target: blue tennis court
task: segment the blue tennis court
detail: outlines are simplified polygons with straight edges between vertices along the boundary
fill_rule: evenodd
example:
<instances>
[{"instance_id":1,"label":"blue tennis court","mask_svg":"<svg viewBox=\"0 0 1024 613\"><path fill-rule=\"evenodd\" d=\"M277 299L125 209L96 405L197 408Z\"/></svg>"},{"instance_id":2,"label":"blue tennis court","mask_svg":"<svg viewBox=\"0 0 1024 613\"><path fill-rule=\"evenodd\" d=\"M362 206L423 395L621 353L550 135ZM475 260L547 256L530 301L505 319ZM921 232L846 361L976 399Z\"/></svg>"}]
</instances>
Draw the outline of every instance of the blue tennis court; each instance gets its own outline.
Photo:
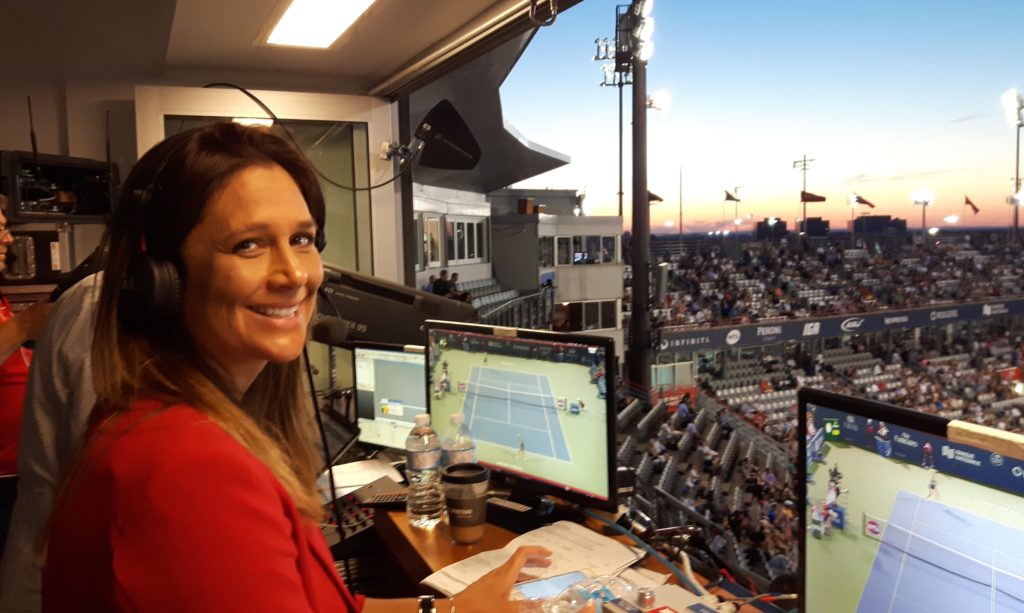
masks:
<instances>
[{"instance_id":1,"label":"blue tennis court","mask_svg":"<svg viewBox=\"0 0 1024 613\"><path fill-rule=\"evenodd\" d=\"M1024 611L1024 532L937 502L899 491L882 535L880 545L857 610L864 613L901 611L916 612L973 612L980 611L1004 613Z\"/></svg>"},{"instance_id":2,"label":"blue tennis court","mask_svg":"<svg viewBox=\"0 0 1024 613\"><path fill-rule=\"evenodd\" d=\"M476 439L508 447L514 450L522 448L528 453L547 456L566 461L572 460L560 425L555 402L548 376L530 374L485 367L473 366L462 405L466 421Z\"/></svg>"}]
</instances>

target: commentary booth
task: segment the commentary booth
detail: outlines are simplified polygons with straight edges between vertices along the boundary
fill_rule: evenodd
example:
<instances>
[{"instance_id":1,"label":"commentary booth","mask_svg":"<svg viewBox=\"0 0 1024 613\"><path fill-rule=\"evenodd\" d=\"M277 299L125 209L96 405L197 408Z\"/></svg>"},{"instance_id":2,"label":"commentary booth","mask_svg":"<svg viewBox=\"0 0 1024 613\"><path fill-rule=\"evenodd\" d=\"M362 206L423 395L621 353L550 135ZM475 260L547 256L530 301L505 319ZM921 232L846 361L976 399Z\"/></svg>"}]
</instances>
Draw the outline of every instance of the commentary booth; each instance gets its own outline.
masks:
<instances>
[{"instance_id":1,"label":"commentary booth","mask_svg":"<svg viewBox=\"0 0 1024 613\"><path fill-rule=\"evenodd\" d=\"M320 417L325 467L378 458L401 459L401 446L413 414L429 410L439 423L453 412L464 411L477 437L479 454L505 491L495 497L484 539L477 545L452 545L444 527L425 532L410 527L390 488L371 504L374 492L342 491L335 469L324 472L334 524L325 528L341 573L354 590L379 597L422 594L421 581L445 567L483 551L505 547L517 534L563 518L633 545L635 533L653 533L651 524L615 516L630 487L617 470L615 448L617 349L609 338L479 326L473 307L411 287L436 264L479 278L491 274L490 256L464 257L456 241L431 247L425 213L448 228L488 228L489 211L479 206L484 194L567 163L567 157L532 143L503 125L498 88L538 28L581 0L463 0L443 3L377 0L348 32L322 51L267 45L268 30L289 4L270 0L157 0L153 2L41 0L0 8L0 48L19 60L0 89L0 188L9 196L5 211L22 256L15 272L0 277L0 291L24 306L69 283L98 243L120 179L143 152L169 135L221 119L282 125L323 174L327 211L326 281L321 290L316 340L309 344L310 394ZM648 558L641 565L700 592L705 581L691 573L684 571ZM444 200L416 201L414 185L437 187ZM47 189L76 206L52 206L29 188ZM694 534L671 534L677 553L694 542ZM434 113L446 101L459 121L438 120ZM744 595L742 587L721 579L713 590ZM446 147L456 159L437 159Z\"/></svg>"}]
</instances>

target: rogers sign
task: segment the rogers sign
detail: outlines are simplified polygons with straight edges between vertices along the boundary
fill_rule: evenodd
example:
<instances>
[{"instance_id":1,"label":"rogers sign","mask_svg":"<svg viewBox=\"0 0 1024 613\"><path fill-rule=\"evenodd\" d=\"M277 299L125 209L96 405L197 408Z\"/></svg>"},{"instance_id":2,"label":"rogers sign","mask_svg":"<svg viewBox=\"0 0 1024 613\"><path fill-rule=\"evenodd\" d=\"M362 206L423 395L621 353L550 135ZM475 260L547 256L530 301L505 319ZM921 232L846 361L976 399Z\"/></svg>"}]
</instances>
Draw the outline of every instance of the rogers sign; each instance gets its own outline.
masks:
<instances>
[{"instance_id":1,"label":"rogers sign","mask_svg":"<svg viewBox=\"0 0 1024 613\"><path fill-rule=\"evenodd\" d=\"M935 311L931 311L929 315L930 321L944 320L949 319L955 319L959 317L959 313L957 309L951 309L949 310Z\"/></svg>"}]
</instances>

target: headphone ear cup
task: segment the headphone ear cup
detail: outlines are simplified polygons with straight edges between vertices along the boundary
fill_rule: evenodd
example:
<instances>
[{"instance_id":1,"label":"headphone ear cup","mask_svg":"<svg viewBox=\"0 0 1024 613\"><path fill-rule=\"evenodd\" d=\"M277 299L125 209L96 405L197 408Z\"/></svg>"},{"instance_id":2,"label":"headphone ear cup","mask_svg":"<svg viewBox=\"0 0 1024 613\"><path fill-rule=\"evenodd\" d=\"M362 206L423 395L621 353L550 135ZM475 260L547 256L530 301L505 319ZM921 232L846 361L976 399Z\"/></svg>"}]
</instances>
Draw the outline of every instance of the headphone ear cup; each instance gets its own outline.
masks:
<instances>
[{"instance_id":1,"label":"headphone ear cup","mask_svg":"<svg viewBox=\"0 0 1024 613\"><path fill-rule=\"evenodd\" d=\"M143 257L124 285L122 290L124 298L121 305L125 312L126 321L132 322L133 327L152 325L175 316L181 309L181 278L177 268L172 262L154 260L147 257Z\"/></svg>"}]
</instances>

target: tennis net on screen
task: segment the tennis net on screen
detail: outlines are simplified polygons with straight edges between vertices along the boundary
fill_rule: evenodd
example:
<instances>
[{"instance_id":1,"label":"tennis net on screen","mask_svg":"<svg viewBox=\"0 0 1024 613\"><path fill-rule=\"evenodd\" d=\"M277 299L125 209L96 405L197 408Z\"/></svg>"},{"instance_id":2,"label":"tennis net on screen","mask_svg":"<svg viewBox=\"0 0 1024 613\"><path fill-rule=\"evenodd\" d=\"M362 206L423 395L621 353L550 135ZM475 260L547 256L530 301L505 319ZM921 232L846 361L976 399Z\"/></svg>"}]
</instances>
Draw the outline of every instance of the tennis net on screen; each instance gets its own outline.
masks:
<instances>
[{"instance_id":1,"label":"tennis net on screen","mask_svg":"<svg viewBox=\"0 0 1024 613\"><path fill-rule=\"evenodd\" d=\"M480 398L487 398L522 406L539 407L549 406L553 404L553 397L549 394L523 391L512 389L511 384L503 385L493 385L471 382L466 384L466 395L474 395Z\"/></svg>"}]
</instances>

